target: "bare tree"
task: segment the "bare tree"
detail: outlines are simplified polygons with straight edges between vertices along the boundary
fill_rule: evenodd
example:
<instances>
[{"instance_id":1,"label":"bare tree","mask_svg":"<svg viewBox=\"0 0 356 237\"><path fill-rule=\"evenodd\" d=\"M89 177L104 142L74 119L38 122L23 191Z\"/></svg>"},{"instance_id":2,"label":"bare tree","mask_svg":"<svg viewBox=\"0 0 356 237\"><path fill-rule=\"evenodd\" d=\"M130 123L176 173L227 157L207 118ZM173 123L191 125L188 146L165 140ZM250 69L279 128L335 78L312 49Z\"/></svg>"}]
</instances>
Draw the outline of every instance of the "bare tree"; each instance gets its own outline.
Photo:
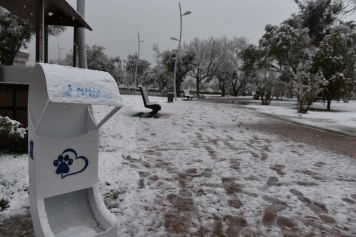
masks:
<instances>
[{"instance_id":1,"label":"bare tree","mask_svg":"<svg viewBox=\"0 0 356 237\"><path fill-rule=\"evenodd\" d=\"M197 94L198 97L200 93L200 83L205 80L210 80L214 76L215 70L214 63L217 59L219 52L219 41L213 37L210 37L206 40L200 40L199 38L195 38L187 45L182 46L184 47L188 47L189 50L194 53L195 57L193 64L192 70L187 74L192 77L196 80Z\"/></svg>"}]
</instances>

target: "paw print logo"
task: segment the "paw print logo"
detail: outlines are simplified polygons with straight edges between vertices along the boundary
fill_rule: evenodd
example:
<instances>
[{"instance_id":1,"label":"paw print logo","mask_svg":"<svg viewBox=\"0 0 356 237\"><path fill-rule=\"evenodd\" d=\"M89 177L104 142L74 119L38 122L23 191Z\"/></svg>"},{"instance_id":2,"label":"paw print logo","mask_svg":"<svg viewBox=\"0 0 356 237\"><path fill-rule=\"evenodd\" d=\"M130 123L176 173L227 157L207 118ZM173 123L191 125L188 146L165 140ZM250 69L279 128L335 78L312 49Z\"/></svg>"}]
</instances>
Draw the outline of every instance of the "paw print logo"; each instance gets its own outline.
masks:
<instances>
[{"instance_id":1,"label":"paw print logo","mask_svg":"<svg viewBox=\"0 0 356 237\"><path fill-rule=\"evenodd\" d=\"M63 158L63 155L59 155L57 160L54 161L53 164L56 168L57 166L56 173L57 174L65 174L69 173L70 170L69 167L70 166L73 164L73 159L70 158L69 155L65 155Z\"/></svg>"},{"instance_id":2,"label":"paw print logo","mask_svg":"<svg viewBox=\"0 0 356 237\"><path fill-rule=\"evenodd\" d=\"M70 175L72 175L80 173L84 171L87 167L89 163L88 159L86 157L82 156L77 157L77 152L74 150L69 148L69 149L64 150L61 155L59 155L57 159L53 161L53 166L57 167L56 172L56 174L61 174L62 179ZM81 158L84 162L84 167L80 170L76 172L72 173L68 173L70 172L70 167L73 163L75 159L76 160Z\"/></svg>"}]
</instances>

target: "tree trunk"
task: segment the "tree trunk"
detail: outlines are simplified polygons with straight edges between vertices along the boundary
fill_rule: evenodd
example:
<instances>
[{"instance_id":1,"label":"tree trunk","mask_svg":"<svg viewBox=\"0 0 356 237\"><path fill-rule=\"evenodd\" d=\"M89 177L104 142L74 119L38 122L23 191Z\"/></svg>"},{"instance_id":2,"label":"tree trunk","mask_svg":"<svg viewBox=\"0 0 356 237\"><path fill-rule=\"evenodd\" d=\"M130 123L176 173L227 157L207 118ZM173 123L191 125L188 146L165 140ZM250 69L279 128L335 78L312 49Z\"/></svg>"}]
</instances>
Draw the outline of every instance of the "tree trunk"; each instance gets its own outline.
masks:
<instances>
[{"instance_id":1,"label":"tree trunk","mask_svg":"<svg viewBox=\"0 0 356 237\"><path fill-rule=\"evenodd\" d=\"M289 98L293 98L293 89L291 85L290 84L289 91Z\"/></svg>"},{"instance_id":2,"label":"tree trunk","mask_svg":"<svg viewBox=\"0 0 356 237\"><path fill-rule=\"evenodd\" d=\"M199 99L200 90L199 92L199 89L200 83L199 78L196 78L196 89L197 87L196 94Z\"/></svg>"},{"instance_id":3,"label":"tree trunk","mask_svg":"<svg viewBox=\"0 0 356 237\"><path fill-rule=\"evenodd\" d=\"M327 110L330 110L331 100L327 100Z\"/></svg>"},{"instance_id":4,"label":"tree trunk","mask_svg":"<svg viewBox=\"0 0 356 237\"><path fill-rule=\"evenodd\" d=\"M237 98L238 90L236 87L236 83L233 83L232 89L233 91L233 96L236 96Z\"/></svg>"},{"instance_id":5,"label":"tree trunk","mask_svg":"<svg viewBox=\"0 0 356 237\"><path fill-rule=\"evenodd\" d=\"M179 97L180 97L180 87L181 85L180 80L177 80L176 83L176 96Z\"/></svg>"},{"instance_id":6,"label":"tree trunk","mask_svg":"<svg viewBox=\"0 0 356 237\"><path fill-rule=\"evenodd\" d=\"M15 54L9 55L11 56L5 64L5 65L10 66L12 66L15 58L18 52L21 47L21 44L19 44L16 49L14 53Z\"/></svg>"},{"instance_id":7,"label":"tree trunk","mask_svg":"<svg viewBox=\"0 0 356 237\"><path fill-rule=\"evenodd\" d=\"M238 91L235 89L233 89L233 96L237 96L236 97L238 96Z\"/></svg>"},{"instance_id":8,"label":"tree trunk","mask_svg":"<svg viewBox=\"0 0 356 237\"><path fill-rule=\"evenodd\" d=\"M221 93L222 91L221 96L221 97L225 97L226 93L226 90L224 86L222 89L221 87Z\"/></svg>"}]
</instances>

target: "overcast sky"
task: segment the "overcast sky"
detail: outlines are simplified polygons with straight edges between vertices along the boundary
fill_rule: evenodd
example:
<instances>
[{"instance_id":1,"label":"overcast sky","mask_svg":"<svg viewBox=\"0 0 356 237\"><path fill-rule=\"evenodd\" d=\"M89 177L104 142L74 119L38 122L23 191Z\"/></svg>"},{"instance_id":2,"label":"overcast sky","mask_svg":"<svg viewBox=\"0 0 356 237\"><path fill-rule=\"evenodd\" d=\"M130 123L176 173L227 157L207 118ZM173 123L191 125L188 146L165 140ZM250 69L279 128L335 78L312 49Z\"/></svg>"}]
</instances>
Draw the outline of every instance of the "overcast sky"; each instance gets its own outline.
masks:
<instances>
[{"instance_id":1,"label":"overcast sky","mask_svg":"<svg viewBox=\"0 0 356 237\"><path fill-rule=\"evenodd\" d=\"M170 40L170 36L179 38L180 23L178 0L86 0L86 21L92 27L93 31L86 30L86 45L100 45L106 48L105 53L111 57L118 56L123 60L130 54L136 53L138 49L137 32L141 33L139 38L145 41L141 44L140 57L154 64L152 45L157 42L161 50L177 48L179 42ZM188 42L195 37L204 38L211 36L219 37L224 35L230 38L237 36L246 36L251 42L256 44L263 34L266 24L279 24L293 13L297 12L298 8L293 0L181 0L182 12L191 11L190 15L183 16L183 27L182 42ZM73 27L68 27L66 31L58 37L49 36L49 59L58 59L59 54L57 42L61 48L61 59L72 49L73 35ZM35 65L35 40L33 39L28 50L30 54L30 60L29 65ZM76 0L66 0L76 9Z\"/></svg>"}]
</instances>

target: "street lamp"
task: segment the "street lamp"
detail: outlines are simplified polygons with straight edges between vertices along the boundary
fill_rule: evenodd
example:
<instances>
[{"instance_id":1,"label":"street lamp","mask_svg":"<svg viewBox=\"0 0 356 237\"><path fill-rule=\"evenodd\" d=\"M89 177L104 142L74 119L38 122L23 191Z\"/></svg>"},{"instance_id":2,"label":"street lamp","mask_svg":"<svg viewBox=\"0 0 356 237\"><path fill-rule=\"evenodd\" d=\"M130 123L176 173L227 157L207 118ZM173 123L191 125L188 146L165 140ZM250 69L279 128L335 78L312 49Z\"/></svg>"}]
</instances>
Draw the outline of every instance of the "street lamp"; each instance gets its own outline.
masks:
<instances>
[{"instance_id":1,"label":"street lamp","mask_svg":"<svg viewBox=\"0 0 356 237\"><path fill-rule=\"evenodd\" d=\"M191 14L191 12L190 11L186 11L183 15L181 11L181 5L179 1L180 18L180 38L179 40L173 37L169 38L172 40L178 41L178 48L176 56L174 72L174 94L175 100L177 100L176 87L176 78L177 62L179 56L180 46L182 35L182 16Z\"/></svg>"},{"instance_id":2,"label":"street lamp","mask_svg":"<svg viewBox=\"0 0 356 237\"><path fill-rule=\"evenodd\" d=\"M59 65L61 60L60 54L60 50L64 49L65 48L61 48L59 47L59 43L57 43L58 47L59 56L58 63Z\"/></svg>"},{"instance_id":3,"label":"street lamp","mask_svg":"<svg viewBox=\"0 0 356 237\"><path fill-rule=\"evenodd\" d=\"M138 34L138 50L137 61L136 66L135 81L135 92L136 94L137 82L137 73L139 60L140 48L140 43L145 41L141 40L140 42L139 32Z\"/></svg>"}]
</instances>

